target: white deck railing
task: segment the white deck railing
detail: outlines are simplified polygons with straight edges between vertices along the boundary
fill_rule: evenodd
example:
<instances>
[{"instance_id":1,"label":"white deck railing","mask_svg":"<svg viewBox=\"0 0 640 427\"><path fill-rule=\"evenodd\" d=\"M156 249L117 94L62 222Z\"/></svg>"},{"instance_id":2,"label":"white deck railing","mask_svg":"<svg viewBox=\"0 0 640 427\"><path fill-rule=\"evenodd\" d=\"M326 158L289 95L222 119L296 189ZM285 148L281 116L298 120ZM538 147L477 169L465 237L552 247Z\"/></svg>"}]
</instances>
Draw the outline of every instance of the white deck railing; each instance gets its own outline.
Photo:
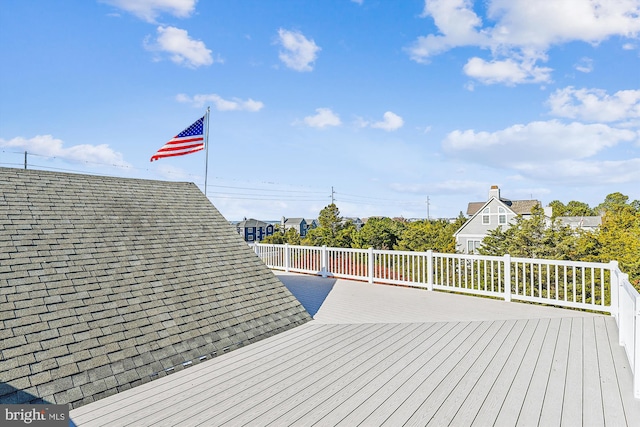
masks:
<instances>
[{"instance_id":1,"label":"white deck railing","mask_svg":"<svg viewBox=\"0 0 640 427\"><path fill-rule=\"evenodd\" d=\"M624 347L634 375L634 396L640 399L640 295L630 283L627 275L620 271L617 262L603 263L520 258L441 253L429 251L418 252L302 246L267 244L252 244L254 250L267 266L274 269L365 281L372 283L383 283L425 288L501 298L507 301L518 300L571 308L609 313L615 317L619 331L619 343Z\"/></svg>"}]
</instances>

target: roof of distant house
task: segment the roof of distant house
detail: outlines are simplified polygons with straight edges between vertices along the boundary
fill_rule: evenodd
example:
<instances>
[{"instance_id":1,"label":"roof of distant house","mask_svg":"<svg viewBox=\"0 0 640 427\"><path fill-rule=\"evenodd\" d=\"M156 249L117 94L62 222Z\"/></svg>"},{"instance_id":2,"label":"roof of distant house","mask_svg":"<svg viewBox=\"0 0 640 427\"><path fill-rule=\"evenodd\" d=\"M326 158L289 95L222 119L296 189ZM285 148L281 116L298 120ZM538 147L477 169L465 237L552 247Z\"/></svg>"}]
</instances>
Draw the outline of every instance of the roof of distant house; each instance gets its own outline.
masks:
<instances>
[{"instance_id":1,"label":"roof of distant house","mask_svg":"<svg viewBox=\"0 0 640 427\"><path fill-rule=\"evenodd\" d=\"M555 218L563 225L567 225L576 228L594 228L599 227L602 223L602 216L565 216Z\"/></svg>"},{"instance_id":2,"label":"roof of distant house","mask_svg":"<svg viewBox=\"0 0 640 427\"><path fill-rule=\"evenodd\" d=\"M237 223L235 227L242 228L248 228L257 227L255 228L263 227L267 227L269 224L263 221L255 219L249 218L251 219L246 219Z\"/></svg>"},{"instance_id":3,"label":"roof of distant house","mask_svg":"<svg viewBox=\"0 0 640 427\"><path fill-rule=\"evenodd\" d=\"M541 202L537 200L514 200L514 201L500 197L500 201L510 208L514 213L521 215L531 214L531 209L537 206L541 206ZM467 215L472 216L478 212L488 201L482 202L471 202L468 204Z\"/></svg>"}]
</instances>

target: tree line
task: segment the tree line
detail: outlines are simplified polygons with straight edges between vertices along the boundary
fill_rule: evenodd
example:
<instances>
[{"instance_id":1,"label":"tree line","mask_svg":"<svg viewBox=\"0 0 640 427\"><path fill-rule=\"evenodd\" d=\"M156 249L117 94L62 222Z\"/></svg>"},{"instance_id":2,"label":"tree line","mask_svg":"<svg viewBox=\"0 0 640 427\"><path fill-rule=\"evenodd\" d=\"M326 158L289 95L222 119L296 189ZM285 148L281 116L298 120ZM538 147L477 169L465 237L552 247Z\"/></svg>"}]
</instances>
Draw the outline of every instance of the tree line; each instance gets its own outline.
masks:
<instances>
[{"instance_id":1,"label":"tree line","mask_svg":"<svg viewBox=\"0 0 640 427\"><path fill-rule=\"evenodd\" d=\"M640 290L640 200L629 201L629 197L620 193L612 193L607 196L601 204L592 208L586 203L571 200L566 205L556 199L549 204L553 209L553 217L549 220L540 206L534 207L530 219L519 216L508 226L495 228L484 238L479 249L479 254L500 256L507 254L518 257L600 262L618 261L622 271L628 274L632 283ZM430 250L445 253L456 253L456 244L454 234L467 220L461 211L455 221L441 220L422 220L410 222L403 218L372 217L358 230L352 221L342 218L336 204L330 204L321 210L318 217L319 227L309 230L303 239L293 228L283 232L279 230L273 235L266 238L263 243L287 243L296 245L341 247L346 248L368 248L424 252ZM602 225L594 231L574 229L564 224L557 218L563 216L589 216L602 215Z\"/></svg>"}]
</instances>

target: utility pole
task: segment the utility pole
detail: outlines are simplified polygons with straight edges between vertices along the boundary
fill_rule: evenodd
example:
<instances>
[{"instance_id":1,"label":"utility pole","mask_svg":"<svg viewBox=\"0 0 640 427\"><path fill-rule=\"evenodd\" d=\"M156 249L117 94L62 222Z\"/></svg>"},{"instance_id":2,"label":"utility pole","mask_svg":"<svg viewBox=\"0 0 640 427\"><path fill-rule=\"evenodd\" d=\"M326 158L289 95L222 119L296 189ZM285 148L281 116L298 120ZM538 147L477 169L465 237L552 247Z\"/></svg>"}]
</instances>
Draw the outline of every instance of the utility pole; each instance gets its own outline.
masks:
<instances>
[{"instance_id":1,"label":"utility pole","mask_svg":"<svg viewBox=\"0 0 640 427\"><path fill-rule=\"evenodd\" d=\"M334 204L334 195L335 193L333 185L331 188L331 204Z\"/></svg>"},{"instance_id":2,"label":"utility pole","mask_svg":"<svg viewBox=\"0 0 640 427\"><path fill-rule=\"evenodd\" d=\"M427 198L427 202L426 200L427 208L427 222L430 218L430 211L429 213L430 205L430 199L428 195Z\"/></svg>"}]
</instances>

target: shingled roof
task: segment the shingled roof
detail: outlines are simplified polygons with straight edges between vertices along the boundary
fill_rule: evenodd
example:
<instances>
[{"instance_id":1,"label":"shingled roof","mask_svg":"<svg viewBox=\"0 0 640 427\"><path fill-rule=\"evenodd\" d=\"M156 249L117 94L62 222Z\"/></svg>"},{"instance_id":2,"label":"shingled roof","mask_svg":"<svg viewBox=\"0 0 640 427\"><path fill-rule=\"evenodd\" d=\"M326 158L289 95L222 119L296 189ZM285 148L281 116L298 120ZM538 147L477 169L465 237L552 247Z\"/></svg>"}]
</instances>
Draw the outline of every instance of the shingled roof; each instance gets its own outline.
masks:
<instances>
[{"instance_id":1,"label":"shingled roof","mask_svg":"<svg viewBox=\"0 0 640 427\"><path fill-rule=\"evenodd\" d=\"M194 184L80 175L30 170L0 168L0 403L68 403L73 408L160 377L309 321L308 313L276 277L260 261L242 239Z\"/></svg>"},{"instance_id":2,"label":"shingled roof","mask_svg":"<svg viewBox=\"0 0 640 427\"><path fill-rule=\"evenodd\" d=\"M540 201L536 200L515 200L513 201L508 199L500 198L500 201L510 208L515 214L522 215L526 215L530 214L532 209L537 206L541 205ZM480 210L487 202L468 202L467 215L472 216Z\"/></svg>"}]
</instances>

